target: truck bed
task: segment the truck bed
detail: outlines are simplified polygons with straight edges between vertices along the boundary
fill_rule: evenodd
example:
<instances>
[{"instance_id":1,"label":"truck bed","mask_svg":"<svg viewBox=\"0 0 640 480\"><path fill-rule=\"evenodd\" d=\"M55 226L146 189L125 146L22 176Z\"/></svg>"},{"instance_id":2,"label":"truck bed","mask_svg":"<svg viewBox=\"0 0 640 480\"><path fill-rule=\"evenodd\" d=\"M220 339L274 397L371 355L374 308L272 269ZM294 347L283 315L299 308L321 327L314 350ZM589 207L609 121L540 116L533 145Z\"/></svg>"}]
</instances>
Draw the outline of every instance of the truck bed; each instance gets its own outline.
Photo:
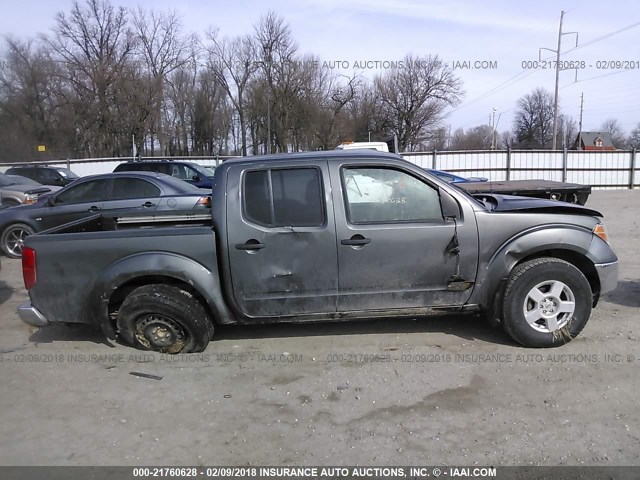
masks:
<instances>
[{"instance_id":1,"label":"truck bed","mask_svg":"<svg viewBox=\"0 0 640 480\"><path fill-rule=\"evenodd\" d=\"M591 186L578 184L545 180L513 180L511 181L481 182L456 183L456 185L464 189L474 195L496 193L501 194L526 196L538 198L546 198L584 205L586 202L591 192Z\"/></svg>"}]
</instances>

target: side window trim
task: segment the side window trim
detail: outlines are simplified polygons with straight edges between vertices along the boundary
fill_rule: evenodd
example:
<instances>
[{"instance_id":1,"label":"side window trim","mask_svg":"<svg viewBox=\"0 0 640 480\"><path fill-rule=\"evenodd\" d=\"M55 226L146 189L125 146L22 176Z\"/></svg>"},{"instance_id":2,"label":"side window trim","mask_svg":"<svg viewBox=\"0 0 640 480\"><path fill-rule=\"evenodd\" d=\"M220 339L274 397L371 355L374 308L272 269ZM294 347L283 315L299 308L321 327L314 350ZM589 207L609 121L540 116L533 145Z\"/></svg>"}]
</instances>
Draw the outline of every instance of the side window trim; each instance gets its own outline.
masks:
<instances>
[{"instance_id":1,"label":"side window trim","mask_svg":"<svg viewBox=\"0 0 640 480\"><path fill-rule=\"evenodd\" d=\"M439 207L442 213L440 197L440 189L437 185L433 185L426 180L418 177L414 173L394 165L390 166L372 163L373 164L365 163L361 164L340 165L340 182L342 190L342 194L346 220L349 225L359 226L360 225L408 225L412 224L431 225L444 223L444 217L440 220L398 220L374 221L354 222L351 217L351 212L344 172L347 170L368 169L380 169L397 171L410 176L436 191L439 199Z\"/></svg>"}]
</instances>

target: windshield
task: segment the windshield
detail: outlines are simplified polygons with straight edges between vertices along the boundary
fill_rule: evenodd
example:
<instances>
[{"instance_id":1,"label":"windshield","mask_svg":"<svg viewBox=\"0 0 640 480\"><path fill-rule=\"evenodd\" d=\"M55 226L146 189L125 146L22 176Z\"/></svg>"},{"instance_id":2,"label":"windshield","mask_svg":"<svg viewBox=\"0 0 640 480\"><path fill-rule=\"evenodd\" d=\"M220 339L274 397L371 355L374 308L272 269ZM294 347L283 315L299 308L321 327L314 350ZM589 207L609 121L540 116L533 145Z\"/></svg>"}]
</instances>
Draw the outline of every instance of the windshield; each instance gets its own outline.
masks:
<instances>
[{"instance_id":1,"label":"windshield","mask_svg":"<svg viewBox=\"0 0 640 480\"><path fill-rule=\"evenodd\" d=\"M214 174L212 172L208 170L208 167L205 167L198 164L189 162L188 165L195 170L201 175L205 177L210 177Z\"/></svg>"},{"instance_id":2,"label":"windshield","mask_svg":"<svg viewBox=\"0 0 640 480\"><path fill-rule=\"evenodd\" d=\"M15 180L6 175L2 174L1 176L0 174L0 187L6 187L12 185L16 185L17 183Z\"/></svg>"},{"instance_id":3,"label":"windshield","mask_svg":"<svg viewBox=\"0 0 640 480\"><path fill-rule=\"evenodd\" d=\"M80 177L69 169L65 168L58 168L57 171L62 177L69 179L76 179Z\"/></svg>"}]
</instances>

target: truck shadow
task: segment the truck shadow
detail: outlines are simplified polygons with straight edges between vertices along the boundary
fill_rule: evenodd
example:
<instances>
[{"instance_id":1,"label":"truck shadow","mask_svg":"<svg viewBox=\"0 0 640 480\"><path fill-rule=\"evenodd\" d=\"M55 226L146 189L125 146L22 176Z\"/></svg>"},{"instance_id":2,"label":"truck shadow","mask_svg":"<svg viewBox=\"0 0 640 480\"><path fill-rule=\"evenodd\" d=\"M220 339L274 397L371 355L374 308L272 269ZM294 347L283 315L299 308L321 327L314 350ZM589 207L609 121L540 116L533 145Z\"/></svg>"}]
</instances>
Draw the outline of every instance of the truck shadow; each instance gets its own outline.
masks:
<instances>
[{"instance_id":1,"label":"truck shadow","mask_svg":"<svg viewBox=\"0 0 640 480\"><path fill-rule=\"evenodd\" d=\"M46 344L63 341L76 342L86 342L105 345L111 347L116 346L106 338L102 332L89 325L82 324L72 325L63 325L51 325L44 328L39 328L29 336L29 341L36 344Z\"/></svg>"},{"instance_id":2,"label":"truck shadow","mask_svg":"<svg viewBox=\"0 0 640 480\"><path fill-rule=\"evenodd\" d=\"M466 314L467 315L451 314L437 317L397 318L377 319L323 322L289 323L242 325L223 325L218 327L214 340L228 340L251 339L351 335L425 333L442 333L470 341L478 340L496 344L514 346L518 345L499 327L492 327L486 319L478 315Z\"/></svg>"},{"instance_id":3,"label":"truck shadow","mask_svg":"<svg viewBox=\"0 0 640 480\"><path fill-rule=\"evenodd\" d=\"M628 307L640 307L640 280L623 280L618 282L617 288L611 292L608 293L603 297L606 302Z\"/></svg>"},{"instance_id":4,"label":"truck shadow","mask_svg":"<svg viewBox=\"0 0 640 480\"><path fill-rule=\"evenodd\" d=\"M13 294L14 290L14 288L12 287L4 281L0 281L0 305L4 303L10 299Z\"/></svg>"},{"instance_id":5,"label":"truck shadow","mask_svg":"<svg viewBox=\"0 0 640 480\"><path fill-rule=\"evenodd\" d=\"M477 315L463 314L432 317L419 317L414 319L392 318L325 322L258 324L254 325L218 325L213 341L227 340L257 339L349 335L403 334L412 333L442 333L470 341L482 341L502 345L516 346L517 344L498 327L494 328L483 318ZM54 325L38 329L28 337L31 343L78 342L87 342L115 347L124 344L118 340L111 342L101 332L88 325L80 324L76 325Z\"/></svg>"}]
</instances>

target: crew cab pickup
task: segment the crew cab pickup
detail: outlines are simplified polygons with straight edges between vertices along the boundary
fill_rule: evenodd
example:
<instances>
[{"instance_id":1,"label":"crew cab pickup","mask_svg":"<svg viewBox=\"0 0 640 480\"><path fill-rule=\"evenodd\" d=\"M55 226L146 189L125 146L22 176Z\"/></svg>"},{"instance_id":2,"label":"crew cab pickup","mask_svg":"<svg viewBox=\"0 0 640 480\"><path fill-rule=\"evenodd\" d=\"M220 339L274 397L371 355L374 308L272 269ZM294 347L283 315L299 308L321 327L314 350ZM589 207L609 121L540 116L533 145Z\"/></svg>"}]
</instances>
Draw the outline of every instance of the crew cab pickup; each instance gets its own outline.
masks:
<instances>
[{"instance_id":1,"label":"crew cab pickup","mask_svg":"<svg viewBox=\"0 0 640 480\"><path fill-rule=\"evenodd\" d=\"M144 217L99 215L28 237L23 252L23 274L30 301L17 310L24 321L37 327L57 323L89 323L101 328L110 339L119 338L135 347L169 353L203 351L219 324L340 320L373 317L413 317L445 312L480 312L500 322L508 334L526 347L550 347L566 343L581 332L600 296L617 285L618 259L610 247L598 212L582 206L557 201L486 194L481 201L393 154L370 151L340 151L239 158L222 163L214 172L211 215L155 215Z\"/></svg>"}]
</instances>

